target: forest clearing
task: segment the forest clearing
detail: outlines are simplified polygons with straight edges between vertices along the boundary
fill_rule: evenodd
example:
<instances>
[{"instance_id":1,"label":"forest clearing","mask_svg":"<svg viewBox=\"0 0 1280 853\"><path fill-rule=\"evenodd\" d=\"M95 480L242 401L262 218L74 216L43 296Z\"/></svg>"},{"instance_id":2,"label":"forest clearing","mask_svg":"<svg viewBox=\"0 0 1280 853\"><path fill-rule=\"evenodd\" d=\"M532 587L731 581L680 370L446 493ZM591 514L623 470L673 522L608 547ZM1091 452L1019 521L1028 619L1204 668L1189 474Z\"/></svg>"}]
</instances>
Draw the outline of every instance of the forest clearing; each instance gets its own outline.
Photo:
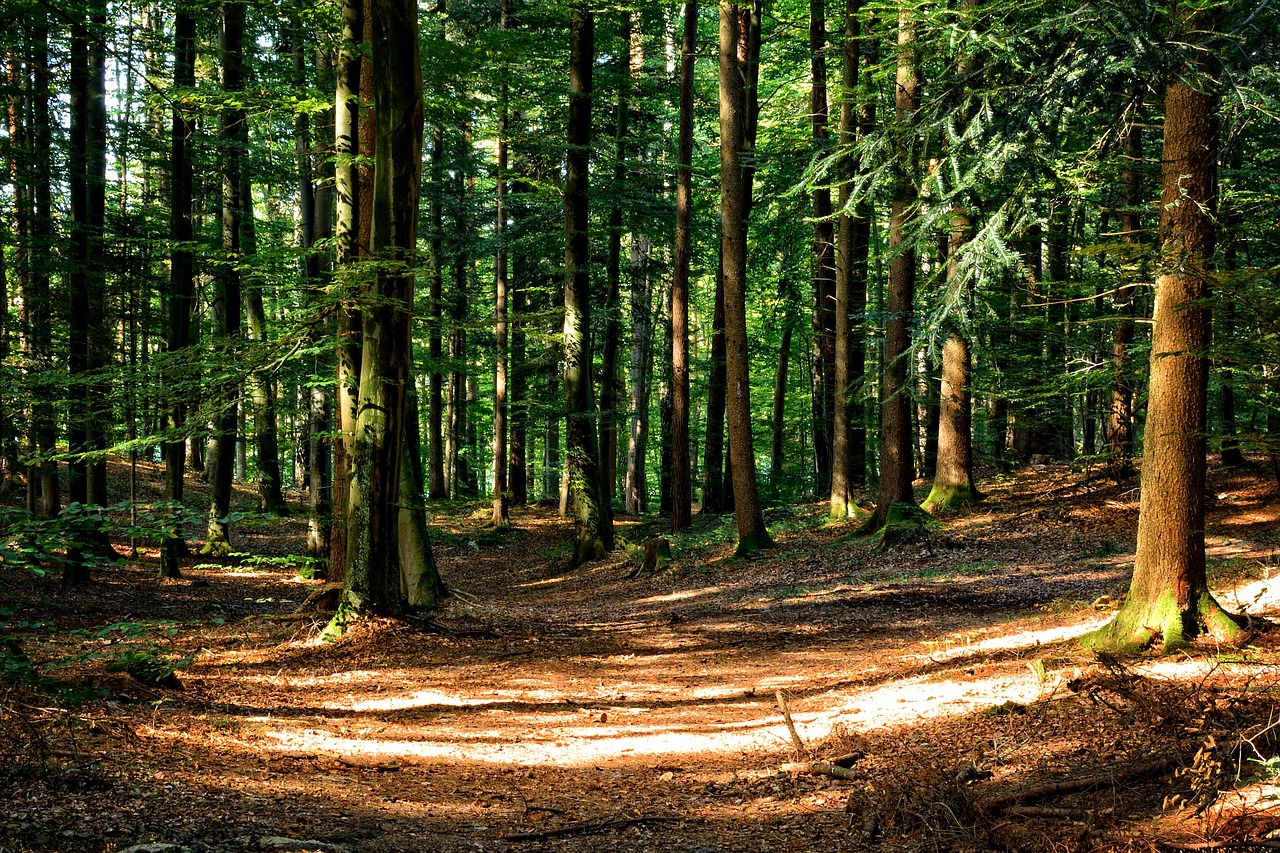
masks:
<instances>
[{"instance_id":1,"label":"forest clearing","mask_svg":"<svg viewBox=\"0 0 1280 853\"><path fill-rule=\"evenodd\" d=\"M67 708L10 683L0 695L6 818L0 828L0 850L100 853L158 841L151 850L409 851L1108 850L1220 849L1280 827L1276 782L1277 638L1267 619L1280 608L1277 488L1260 469L1213 469L1208 542L1211 583L1228 610L1249 616L1250 640L1238 650L1197 643L1181 655L1116 661L1079 648L1076 638L1105 619L1128 585L1138 505L1135 482L1117 485L1062 464L982 480L988 498L917 540L886 547L849 536L855 524L829 524L820 503L770 512L768 520L779 547L749 560L732 559L732 516L701 518L674 542L667 570L633 577L655 522L619 517L619 537L634 546L567 573L572 525L544 508L521 509L508 530L490 527L487 504L457 503L433 511L435 554L452 595L441 610L420 621L372 620L330 646L316 642L328 615L295 611L320 582L299 580L283 556L302 551L306 520L281 519L242 529L242 557L192 558L178 581L156 579L154 546L82 587L0 570L3 594L34 627L10 631L35 662L105 651L108 657L54 670L57 679L94 688L87 702ZM141 656L190 659L169 688L108 670L131 647ZM122 622L150 629L86 640L70 631ZM797 771L806 763L836 761L853 771L847 779ZM803 755L788 731L777 701L783 694Z\"/></svg>"}]
</instances>

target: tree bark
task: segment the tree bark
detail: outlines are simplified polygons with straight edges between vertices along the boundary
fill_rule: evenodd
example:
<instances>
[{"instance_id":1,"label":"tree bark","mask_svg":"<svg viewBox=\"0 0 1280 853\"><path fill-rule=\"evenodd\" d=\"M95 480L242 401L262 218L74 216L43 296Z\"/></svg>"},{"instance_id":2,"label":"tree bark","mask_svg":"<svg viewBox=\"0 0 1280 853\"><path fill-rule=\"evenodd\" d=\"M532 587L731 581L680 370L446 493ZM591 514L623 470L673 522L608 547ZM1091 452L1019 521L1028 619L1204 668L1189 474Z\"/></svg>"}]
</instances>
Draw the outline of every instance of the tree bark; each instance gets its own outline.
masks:
<instances>
[{"instance_id":1,"label":"tree bark","mask_svg":"<svg viewBox=\"0 0 1280 853\"><path fill-rule=\"evenodd\" d=\"M443 592L425 537L425 517L421 505L420 470L407 455L413 453L415 407L409 404L412 355L411 320L423 127L422 85L418 51L417 6L413 0L375 0L372 11L373 77L376 117L376 147L370 243L378 268L366 285L363 316L363 348L349 501L348 548L345 584L339 609L325 634L328 639L340 634L353 617L379 613L398 615L432 606Z\"/></svg>"},{"instance_id":2,"label":"tree bark","mask_svg":"<svg viewBox=\"0 0 1280 853\"><path fill-rule=\"evenodd\" d=\"M443 234L444 133L437 125L432 132L430 217L429 320L428 352L430 366L428 378L428 487L430 498L439 500L449 497L445 460L444 420L443 328L444 315L443 310L444 247Z\"/></svg>"},{"instance_id":3,"label":"tree bark","mask_svg":"<svg viewBox=\"0 0 1280 853\"><path fill-rule=\"evenodd\" d=\"M730 2L720 2L719 42L721 201L721 253L724 270L725 345L730 454L738 540L736 551L737 555L747 555L774 545L765 526L758 494L751 422L746 319L746 222L748 210L745 198L747 189L743 172L743 150L746 143L747 118L744 67L738 56L742 37L738 8Z\"/></svg>"},{"instance_id":4,"label":"tree bark","mask_svg":"<svg viewBox=\"0 0 1280 853\"><path fill-rule=\"evenodd\" d=\"M814 334L819 342L814 407L815 494L831 493L833 486L833 432L837 394L836 372L837 350L837 313L840 309L836 292L836 265L831 193L828 185L822 181L812 192L813 234L812 259L812 283L814 303ZM829 114L825 54L827 37L824 0L810 0L809 40L811 73L810 105L813 157L825 158L829 144L828 118Z\"/></svg>"},{"instance_id":5,"label":"tree bark","mask_svg":"<svg viewBox=\"0 0 1280 853\"><path fill-rule=\"evenodd\" d=\"M1132 280L1125 280L1118 289L1114 301L1116 319L1112 337L1111 368L1112 374L1107 436L1107 473L1112 479L1121 480L1133 476L1134 470L1132 459L1134 442L1133 405L1134 390L1131 375L1131 349L1134 342L1134 325L1133 314L1136 286ZM1137 256L1141 250L1142 164L1141 122L1136 114L1126 128L1124 139L1124 168L1121 173L1122 205L1120 229L1122 242ZM1141 111L1141 100L1135 91L1132 99L1135 112ZM1138 271L1144 266L1138 261Z\"/></svg>"},{"instance_id":6,"label":"tree bark","mask_svg":"<svg viewBox=\"0 0 1280 853\"><path fill-rule=\"evenodd\" d=\"M785 446L785 407L788 382L789 363L793 332L793 324L789 317L784 320L775 373L772 416L772 427L770 461L770 480L776 490L781 485L784 476Z\"/></svg>"},{"instance_id":7,"label":"tree bark","mask_svg":"<svg viewBox=\"0 0 1280 853\"><path fill-rule=\"evenodd\" d=\"M914 135L920 101L919 51L912 9L903 8L899 17L895 107L899 149L895 160L890 216L890 266L886 305L884 352L880 388L881 411L880 476L876 510L863 529L874 532L889 521L894 504L913 504L913 438L907 381L911 364L911 332L916 274L916 254L908 242L908 235L917 214L918 177Z\"/></svg>"},{"instance_id":8,"label":"tree bark","mask_svg":"<svg viewBox=\"0 0 1280 853\"><path fill-rule=\"evenodd\" d=\"M495 260L495 362L492 446L494 481L492 497L492 524L498 527L510 524L508 473L507 417L508 413L508 301L507 190L509 116L509 87L504 74L500 87L496 161L495 236L497 245ZM505 0L501 8L501 29L505 32L509 27L509 9Z\"/></svg>"},{"instance_id":9,"label":"tree bark","mask_svg":"<svg viewBox=\"0 0 1280 853\"><path fill-rule=\"evenodd\" d=\"M241 168L247 153L246 109L236 103L236 94L242 90L245 8L243 3L225 0L221 5L222 25L220 43L222 70L222 89L229 99L221 111L219 130L222 159L222 187L221 210L222 254L216 277L217 289L213 311L217 344L226 347L240 336L241 276L239 266L242 259L241 234ZM213 494L203 554L226 554L231 550L229 517L233 482L237 428L235 401L224 399L220 403L216 429L217 457L211 480Z\"/></svg>"},{"instance_id":10,"label":"tree bark","mask_svg":"<svg viewBox=\"0 0 1280 853\"><path fill-rule=\"evenodd\" d=\"M564 294L564 372L566 465L574 501L576 536L571 569L614 550L612 512L608 495L604 493L594 416L591 373L592 351L590 315L588 165L591 140L592 74L594 59L594 19L586 5L577 2L570 10L570 92L565 187L566 276Z\"/></svg>"},{"instance_id":11,"label":"tree bark","mask_svg":"<svg viewBox=\"0 0 1280 853\"><path fill-rule=\"evenodd\" d=\"M1208 591L1205 570L1205 511L1208 347L1211 319L1207 303L1211 292L1217 192L1217 97L1174 74L1166 85L1160 230L1161 266L1156 282L1148 407L1144 442L1141 500L1135 568L1127 600L1112 622L1084 638L1089 646L1133 650L1159 641L1165 653L1175 651L1203 631L1219 642L1239 639L1242 631Z\"/></svg>"},{"instance_id":12,"label":"tree bark","mask_svg":"<svg viewBox=\"0 0 1280 853\"><path fill-rule=\"evenodd\" d=\"M689 337L689 278L692 247L692 175L694 80L696 57L698 0L686 0L684 7L684 26L681 50L679 125L677 145L676 218L671 296L672 350L672 513L671 528L673 532L681 531L690 524L692 481L690 456Z\"/></svg>"},{"instance_id":13,"label":"tree bark","mask_svg":"<svg viewBox=\"0 0 1280 853\"><path fill-rule=\"evenodd\" d=\"M362 0L342 0L342 30L336 67L334 114L335 195L334 262L342 298L337 310L335 390L334 405L337 437L333 445L333 520L330 539L328 577L331 582L342 582L345 576L348 533L347 512L361 355L360 316L355 299L356 263L360 255L361 189L362 174L355 158L363 148L359 111L364 31L364 10Z\"/></svg>"}]
</instances>

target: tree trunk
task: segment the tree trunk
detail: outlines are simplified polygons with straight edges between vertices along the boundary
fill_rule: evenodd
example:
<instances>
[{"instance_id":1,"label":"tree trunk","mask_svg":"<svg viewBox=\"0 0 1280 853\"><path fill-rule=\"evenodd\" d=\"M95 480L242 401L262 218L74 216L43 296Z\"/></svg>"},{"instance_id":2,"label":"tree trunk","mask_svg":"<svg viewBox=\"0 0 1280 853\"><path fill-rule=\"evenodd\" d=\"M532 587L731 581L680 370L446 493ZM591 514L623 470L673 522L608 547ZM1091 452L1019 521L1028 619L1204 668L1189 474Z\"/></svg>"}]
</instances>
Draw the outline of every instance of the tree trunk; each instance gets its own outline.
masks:
<instances>
[{"instance_id":1,"label":"tree trunk","mask_svg":"<svg viewBox=\"0 0 1280 853\"><path fill-rule=\"evenodd\" d=\"M861 405L856 402L864 361L862 336L853 329L853 317L864 315L869 229L849 211L852 183L860 170L857 159L845 153L840 160L838 255L834 292L834 337L832 451L829 516L833 521L852 517L857 510L853 492L864 475L865 435L861 435ZM842 96L839 131L841 148L846 151L856 142L858 131L858 106L856 98L859 82L861 0L846 0L842 71ZM859 198L858 206L866 204Z\"/></svg>"},{"instance_id":2,"label":"tree trunk","mask_svg":"<svg viewBox=\"0 0 1280 853\"><path fill-rule=\"evenodd\" d=\"M170 232L172 241L166 346L169 367L166 382L170 397L165 413L165 427L170 436L164 445L166 500L173 502L175 513L160 548L160 577L180 577L179 559L188 552L178 519L184 495L185 442L181 436L186 424L187 395L179 389L187 370L178 360L184 357L191 344L191 318L195 300L195 260L190 245L193 238L192 205L194 173L187 144L195 132L195 124L184 114L181 97L173 100L171 142L171 209ZM190 13L178 12L175 19L174 88L179 92L193 89L195 84L196 22Z\"/></svg>"},{"instance_id":3,"label":"tree trunk","mask_svg":"<svg viewBox=\"0 0 1280 853\"><path fill-rule=\"evenodd\" d=\"M625 489L625 504L628 513L639 514L648 511L648 495L646 469L649 428L650 384L653 362L653 329L649 271L651 246L644 235L632 234L632 277L630 310L632 331L632 340L629 369L630 409L627 466Z\"/></svg>"},{"instance_id":4,"label":"tree trunk","mask_svg":"<svg viewBox=\"0 0 1280 853\"><path fill-rule=\"evenodd\" d=\"M594 416L591 373L592 355L590 316L588 165L591 135L592 77L594 58L594 23L592 14L582 3L571 7L570 44L570 92L565 187L566 276L564 294L564 369L566 465L574 498L576 537L571 569L614 550L612 512L608 495L604 493Z\"/></svg>"},{"instance_id":5,"label":"tree trunk","mask_svg":"<svg viewBox=\"0 0 1280 853\"><path fill-rule=\"evenodd\" d=\"M495 261L495 363L492 447L494 480L492 498L492 522L496 527L510 524L508 480L507 416L508 412L508 300L507 191L509 114L508 95L509 89L505 75L500 85L496 170L495 239L497 245ZM509 13L506 0L501 7L501 30L506 31L509 26Z\"/></svg>"},{"instance_id":6,"label":"tree trunk","mask_svg":"<svg viewBox=\"0 0 1280 853\"><path fill-rule=\"evenodd\" d=\"M781 485L784 475L785 408L793 325L789 317L784 319L775 375L773 399L770 463L770 480L775 489Z\"/></svg>"},{"instance_id":7,"label":"tree trunk","mask_svg":"<svg viewBox=\"0 0 1280 853\"><path fill-rule=\"evenodd\" d=\"M673 532L681 531L690 524L692 481L690 454L689 333L689 272L692 247L692 173L694 82L696 56L698 0L686 0L684 7L684 26L681 54L679 125L677 147L676 198L676 218L671 296L672 350L672 516L671 527Z\"/></svg>"},{"instance_id":8,"label":"tree trunk","mask_svg":"<svg viewBox=\"0 0 1280 853\"><path fill-rule=\"evenodd\" d=\"M1172 76L1166 86L1161 212L1161 271L1157 276L1137 551L1134 572L1126 602L1110 623L1085 638L1086 645L1132 650L1160 641L1165 653L1177 650L1202 631L1218 641L1234 641L1242 631L1210 594L1205 575L1205 513L1208 346L1210 327L1208 300L1211 293L1217 190L1217 96L1196 88L1179 76Z\"/></svg>"},{"instance_id":9,"label":"tree trunk","mask_svg":"<svg viewBox=\"0 0 1280 853\"><path fill-rule=\"evenodd\" d=\"M360 254L361 190L362 175L355 158L363 149L359 111L364 29L363 0L342 0L342 30L337 61L334 109L335 198L334 265L340 274L353 272ZM330 539L328 577L331 583L344 581L348 538L347 514L361 353L361 319L356 303L353 283L344 281L339 290L343 297L337 309L335 392L334 403L337 437L333 445L332 525Z\"/></svg>"},{"instance_id":10,"label":"tree trunk","mask_svg":"<svg viewBox=\"0 0 1280 853\"><path fill-rule=\"evenodd\" d=\"M372 20L376 139L371 246L378 268L366 285L363 318L363 348L349 505L349 535L345 585L339 609L324 635L332 639L357 615L380 613L399 615L434 605L442 590L425 538L425 517L421 505L420 468L412 463L415 413L407 398L412 384L411 319L423 126L422 85L418 52L417 7L413 0L375 0Z\"/></svg>"},{"instance_id":11,"label":"tree trunk","mask_svg":"<svg viewBox=\"0 0 1280 853\"><path fill-rule=\"evenodd\" d=\"M1112 376L1107 435L1107 474L1115 480L1126 479L1134 474L1132 459L1134 442L1133 403L1134 391L1131 376L1131 350L1134 340L1133 310L1136 286L1129 278L1116 291L1114 307L1117 315L1112 338L1111 366ZM1122 193L1121 240L1137 254L1142 247L1141 224L1142 190L1141 171L1142 155L1141 124L1136 115L1128 124L1124 138L1125 167L1121 174ZM1141 99L1134 93L1134 111L1141 111Z\"/></svg>"},{"instance_id":12,"label":"tree trunk","mask_svg":"<svg viewBox=\"0 0 1280 853\"><path fill-rule=\"evenodd\" d=\"M258 511L286 517L289 512L281 490L282 483L276 406L277 394L274 379L266 370L252 373L247 377L253 405L255 444L258 485ZM259 281L249 281L244 289L245 310L251 341L267 343L266 313ZM256 225L252 203L252 188L247 175L242 175L240 241L242 259L252 258L256 252ZM304 227L303 243L314 242L314 232ZM315 287L311 278L303 287ZM309 209L311 201L309 197L303 209Z\"/></svg>"},{"instance_id":13,"label":"tree trunk","mask_svg":"<svg viewBox=\"0 0 1280 853\"><path fill-rule=\"evenodd\" d=\"M812 196L813 230L812 263L812 282L815 311L815 335L819 343L814 408L815 494L830 494L833 488L833 432L837 394L836 372L837 350L837 313L840 309L836 292L836 265L830 188L824 181L814 188ZM824 0L810 0L809 42L811 66L810 108L813 154L814 158L825 158L829 144L828 116L829 112L826 79L826 26Z\"/></svg>"},{"instance_id":14,"label":"tree trunk","mask_svg":"<svg viewBox=\"0 0 1280 853\"><path fill-rule=\"evenodd\" d=\"M241 276L239 266L242 258L241 235L241 168L247 153L246 109L236 104L235 93L242 90L245 8L243 3L223 1L221 8L222 22L220 49L222 61L222 90L230 99L221 111L219 135L222 149L222 187L221 210L222 255L217 274L217 291L213 308L215 331L219 344L225 346L240 335ZM229 521L237 428L235 403L223 399L216 428L217 458L211 480L213 496L203 554L226 554L231 550Z\"/></svg>"},{"instance_id":15,"label":"tree trunk","mask_svg":"<svg viewBox=\"0 0 1280 853\"><path fill-rule=\"evenodd\" d=\"M444 404L443 341L444 306L443 297L444 264L443 217L444 161L444 136L440 126L435 126L432 132L430 217L429 321L428 432L428 491L433 500L449 498L448 478L446 472Z\"/></svg>"},{"instance_id":16,"label":"tree trunk","mask_svg":"<svg viewBox=\"0 0 1280 853\"><path fill-rule=\"evenodd\" d=\"M888 523L894 504L913 504L913 437L907 380L911 366L911 332L916 274L916 254L906 241L917 214L918 178L913 144L909 141L915 130L920 100L919 50L912 10L904 8L900 13L895 105L900 149L895 160L890 216L890 267L885 309L884 356L880 387L881 413L880 458L880 478L876 510L863 529L874 532Z\"/></svg>"},{"instance_id":17,"label":"tree trunk","mask_svg":"<svg viewBox=\"0 0 1280 853\"><path fill-rule=\"evenodd\" d=\"M765 526L758 494L752 432L749 388L750 384L746 321L746 233L744 225L748 212L743 167L743 150L746 143L747 118L744 69L738 55L742 40L738 7L721 1L719 33L719 94L721 185L721 254L724 270L725 345L730 455L738 539L736 554L746 555L773 545Z\"/></svg>"},{"instance_id":18,"label":"tree trunk","mask_svg":"<svg viewBox=\"0 0 1280 853\"><path fill-rule=\"evenodd\" d=\"M72 456L68 466L70 502L85 505L105 505L105 435L102 427L108 420L107 392L100 374L106 364L107 338L104 311L105 268L103 262L103 231L105 223L106 146L105 49L96 34L106 28L106 3L94 3L87 11L86 20L71 24L70 64L71 106L68 167L71 208L71 270L66 277L71 300L69 320L69 373L73 383L68 420L68 448ZM114 557L114 552L103 533L85 528L77 531L75 544L68 551L63 580L72 584L90 581L90 567L95 557Z\"/></svg>"},{"instance_id":19,"label":"tree trunk","mask_svg":"<svg viewBox=\"0 0 1280 853\"><path fill-rule=\"evenodd\" d=\"M527 293L529 266L519 254L514 260L514 280L511 293L512 303L510 354L510 430L508 474L511 504L524 507L528 502L528 467L527 456L528 404L527 400L528 374L526 337L524 332L525 316L528 310ZM525 219L522 200L512 205L513 231L519 233ZM518 181L512 188L513 196L526 190Z\"/></svg>"}]
</instances>

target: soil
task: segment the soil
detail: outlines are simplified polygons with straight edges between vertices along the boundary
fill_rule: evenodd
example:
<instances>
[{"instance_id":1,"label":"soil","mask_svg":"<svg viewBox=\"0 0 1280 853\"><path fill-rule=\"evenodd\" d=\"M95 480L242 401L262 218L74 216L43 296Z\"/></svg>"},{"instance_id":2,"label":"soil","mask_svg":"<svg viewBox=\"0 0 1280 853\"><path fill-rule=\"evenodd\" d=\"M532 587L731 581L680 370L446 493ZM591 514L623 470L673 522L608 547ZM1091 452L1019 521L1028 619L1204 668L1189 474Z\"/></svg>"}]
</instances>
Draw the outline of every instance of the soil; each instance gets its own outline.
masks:
<instances>
[{"instance_id":1,"label":"soil","mask_svg":"<svg viewBox=\"0 0 1280 853\"><path fill-rule=\"evenodd\" d=\"M0 605L16 610L9 630L33 662L63 661L49 677L92 690L76 705L60 693L0 681L0 851L116 852L144 842L360 853L485 851L1122 850L1196 849L1263 837L1280 827L1275 729L1280 644L1267 619L1280 610L1280 500L1268 471L1258 468L1211 472L1210 575L1220 600L1250 621L1249 646L1120 661L1085 652L1074 639L1106 620L1127 589L1137 522L1137 483L1115 484L1061 464L983 479L984 501L925 534L887 545L850 538L858 523L830 525L820 504L777 509L767 517L778 547L750 560L733 560L732 518L704 518L672 542L672 562L657 574L640 573L644 539L662 532L658 519L622 517L616 527L627 548L569 573L570 524L546 508L515 508L512 529L491 529L488 505L459 503L433 508L435 555L453 597L427 621L363 623L336 644L318 644L325 614L295 612L321 582L299 579L288 557L302 552L306 522L295 517L239 526L233 535L243 557L188 559L180 581L157 581L154 543L140 542L139 558L103 569L83 588L0 564ZM190 657L166 687L141 668L121 664ZM837 759L845 778L804 771ZM158 472L146 468L142 492L156 488Z\"/></svg>"}]
</instances>

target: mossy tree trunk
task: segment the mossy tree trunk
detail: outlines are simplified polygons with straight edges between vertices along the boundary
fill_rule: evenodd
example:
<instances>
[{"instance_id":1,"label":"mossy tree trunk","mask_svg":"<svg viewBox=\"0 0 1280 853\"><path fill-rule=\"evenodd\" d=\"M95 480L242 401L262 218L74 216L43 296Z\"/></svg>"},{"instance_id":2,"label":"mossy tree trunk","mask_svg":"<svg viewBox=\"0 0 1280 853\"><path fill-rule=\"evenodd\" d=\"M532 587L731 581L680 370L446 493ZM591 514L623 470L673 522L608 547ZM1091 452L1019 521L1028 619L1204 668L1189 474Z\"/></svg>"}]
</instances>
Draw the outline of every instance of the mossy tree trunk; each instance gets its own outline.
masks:
<instances>
[{"instance_id":1,"label":"mossy tree trunk","mask_svg":"<svg viewBox=\"0 0 1280 853\"><path fill-rule=\"evenodd\" d=\"M348 503L348 537L345 581L340 607L324 636L339 636L351 619L372 614L402 615L434 605L442 588L429 550L423 509L420 464L405 443L415 437L416 406L410 403L412 349L411 320L423 126L416 4L411 0L375 0L372 9L373 77L376 117L371 246L378 267L362 288L363 346L352 459L352 480Z\"/></svg>"},{"instance_id":2,"label":"mossy tree trunk","mask_svg":"<svg viewBox=\"0 0 1280 853\"><path fill-rule=\"evenodd\" d=\"M592 90L592 69L594 61L594 17L584 3L576 3L571 10L570 43L570 93L565 188L566 275L564 293L564 333L565 459L576 524L576 535L571 567L602 557L614 548L612 512L608 495L603 493L591 374L592 352L590 313L588 166L591 135Z\"/></svg>"},{"instance_id":3,"label":"mossy tree trunk","mask_svg":"<svg viewBox=\"0 0 1280 853\"><path fill-rule=\"evenodd\" d=\"M743 150L746 139L747 110L744 88L747 77L738 53L742 37L738 6L723 1L720 5L719 43L721 200L721 256L723 265L727 394L730 460L738 541L736 552L743 555L774 545L765 526L759 499L751 423L746 318L746 232L743 226L748 211L745 199L747 187L743 179Z\"/></svg>"},{"instance_id":4,"label":"mossy tree trunk","mask_svg":"<svg viewBox=\"0 0 1280 853\"><path fill-rule=\"evenodd\" d=\"M1209 594L1205 565L1205 514L1208 347L1210 330L1211 263L1214 249L1218 143L1216 121L1217 97L1184 80L1174 76L1166 87L1161 210L1161 268L1157 277L1136 562L1127 600L1112 622L1084 638L1093 647L1135 651L1157 642L1167 654L1203 632L1220 641L1234 641L1242 630Z\"/></svg>"}]
</instances>

